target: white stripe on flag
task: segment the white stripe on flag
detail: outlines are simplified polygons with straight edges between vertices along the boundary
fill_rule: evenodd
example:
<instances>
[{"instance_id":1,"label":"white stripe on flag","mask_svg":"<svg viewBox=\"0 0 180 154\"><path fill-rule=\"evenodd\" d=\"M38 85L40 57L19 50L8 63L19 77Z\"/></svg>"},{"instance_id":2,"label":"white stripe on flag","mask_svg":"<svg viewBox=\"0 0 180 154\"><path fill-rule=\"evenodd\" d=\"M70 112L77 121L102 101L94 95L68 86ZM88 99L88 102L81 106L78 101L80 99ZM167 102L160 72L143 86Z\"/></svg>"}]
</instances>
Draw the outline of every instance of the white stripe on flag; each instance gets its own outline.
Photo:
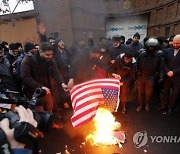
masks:
<instances>
[{"instance_id":1,"label":"white stripe on flag","mask_svg":"<svg viewBox=\"0 0 180 154\"><path fill-rule=\"evenodd\" d=\"M117 88L120 86L114 83L93 83L95 84L86 85L80 88L77 88L73 93L72 91L71 97L75 97L73 96L79 92L91 87L94 88L92 87L96 88L101 87L102 88L104 86L108 86L117 87Z\"/></svg>"},{"instance_id":2,"label":"white stripe on flag","mask_svg":"<svg viewBox=\"0 0 180 154\"><path fill-rule=\"evenodd\" d=\"M77 100L78 99L79 99L85 95L90 94L96 92L101 92L101 89L99 88L95 88L97 89L92 89L85 91L78 95L73 98L72 103L73 109L75 104ZM72 97L71 96L71 98L72 98Z\"/></svg>"},{"instance_id":3,"label":"white stripe on flag","mask_svg":"<svg viewBox=\"0 0 180 154\"><path fill-rule=\"evenodd\" d=\"M74 108L76 111L76 108L84 103L85 103L94 99L98 99L94 101L96 101L101 98L104 98L103 94L98 94L100 95L95 95L87 97L81 100L76 103Z\"/></svg>"},{"instance_id":4,"label":"white stripe on flag","mask_svg":"<svg viewBox=\"0 0 180 154\"><path fill-rule=\"evenodd\" d=\"M74 127L75 127L79 124L91 118L93 117L91 116L94 116L96 114L97 110L94 111L90 113L85 115L77 120L72 122L73 126Z\"/></svg>"},{"instance_id":5,"label":"white stripe on flag","mask_svg":"<svg viewBox=\"0 0 180 154\"><path fill-rule=\"evenodd\" d=\"M99 105L99 102L95 102L93 103L88 105L76 111L74 115L73 114L72 118L77 116L82 113L86 111Z\"/></svg>"}]
</instances>

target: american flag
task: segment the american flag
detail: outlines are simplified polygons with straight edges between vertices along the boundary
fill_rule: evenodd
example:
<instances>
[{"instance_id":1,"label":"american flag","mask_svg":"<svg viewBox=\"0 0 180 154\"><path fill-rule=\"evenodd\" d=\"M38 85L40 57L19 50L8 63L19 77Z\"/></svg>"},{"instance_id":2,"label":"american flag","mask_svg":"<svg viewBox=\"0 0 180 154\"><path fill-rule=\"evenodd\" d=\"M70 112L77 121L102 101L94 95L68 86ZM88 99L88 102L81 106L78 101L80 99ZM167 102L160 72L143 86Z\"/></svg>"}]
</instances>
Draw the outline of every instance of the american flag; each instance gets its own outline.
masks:
<instances>
[{"instance_id":1,"label":"american flag","mask_svg":"<svg viewBox=\"0 0 180 154\"><path fill-rule=\"evenodd\" d=\"M108 79L98 79L89 81L76 85L72 88L70 92L71 96L72 106L74 110L74 113L71 119L73 127L75 127L76 128L85 124L92 120L92 119L96 114L96 112L99 106L100 105L112 111L117 111L119 104L120 83L121 82L117 79L111 78L106 78Z\"/></svg>"}]
</instances>

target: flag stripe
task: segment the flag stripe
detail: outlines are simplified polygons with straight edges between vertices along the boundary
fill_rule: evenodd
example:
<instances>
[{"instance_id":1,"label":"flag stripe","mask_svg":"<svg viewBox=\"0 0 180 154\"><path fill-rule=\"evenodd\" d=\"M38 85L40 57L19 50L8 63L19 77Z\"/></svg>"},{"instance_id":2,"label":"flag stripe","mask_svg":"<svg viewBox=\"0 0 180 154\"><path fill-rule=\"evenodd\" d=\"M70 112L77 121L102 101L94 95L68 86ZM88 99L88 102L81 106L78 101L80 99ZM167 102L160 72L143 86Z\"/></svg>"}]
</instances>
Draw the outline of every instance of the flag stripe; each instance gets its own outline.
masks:
<instances>
[{"instance_id":1,"label":"flag stripe","mask_svg":"<svg viewBox=\"0 0 180 154\"><path fill-rule=\"evenodd\" d=\"M97 111L97 107L93 112L88 113L88 110L85 114L84 112L85 115L84 115L80 118L79 119L74 121L72 119L72 123L75 128L76 128L83 125L92 120L92 119L95 115Z\"/></svg>"},{"instance_id":2,"label":"flag stripe","mask_svg":"<svg viewBox=\"0 0 180 154\"><path fill-rule=\"evenodd\" d=\"M85 98L76 103L75 107L74 108L74 112L75 111L77 110L75 108L76 108L82 104L88 101L93 100L94 100L94 102L99 100L100 98L102 102L102 98L103 100L104 98L102 94L97 94L99 95L93 95Z\"/></svg>"},{"instance_id":3,"label":"flag stripe","mask_svg":"<svg viewBox=\"0 0 180 154\"><path fill-rule=\"evenodd\" d=\"M100 98L98 99L94 99L90 100L78 105L74 111L76 112L83 107L84 107L88 104L90 103L91 104L98 101L99 102L104 102L104 98Z\"/></svg>"},{"instance_id":4,"label":"flag stripe","mask_svg":"<svg viewBox=\"0 0 180 154\"><path fill-rule=\"evenodd\" d=\"M101 88L95 88L97 89L88 90L81 93L81 92L78 94L74 95L74 97L71 97L72 101L72 105L74 109L75 106L77 101L78 101L86 96L88 96L94 94L102 94L101 90L99 89Z\"/></svg>"},{"instance_id":5,"label":"flag stripe","mask_svg":"<svg viewBox=\"0 0 180 154\"><path fill-rule=\"evenodd\" d=\"M81 92L85 91L89 89L102 88L111 88L118 89L119 87L119 85L115 84L107 84L101 83L100 85L100 82L98 86L98 84L87 85L80 88L77 88L76 91L72 92L71 91L71 96L72 100L75 94L76 95L78 93L83 93Z\"/></svg>"},{"instance_id":6,"label":"flag stripe","mask_svg":"<svg viewBox=\"0 0 180 154\"><path fill-rule=\"evenodd\" d=\"M105 82L110 83L115 83L119 84L119 80L113 78L111 79L103 79L91 80L84 83L79 84L74 86L71 91L75 90L74 89L74 88L78 88L89 84L96 83L107 83Z\"/></svg>"},{"instance_id":7,"label":"flag stripe","mask_svg":"<svg viewBox=\"0 0 180 154\"><path fill-rule=\"evenodd\" d=\"M75 120L79 119L82 115L88 111L90 112L91 110L91 112L95 110L93 109L96 109L98 107L99 103L99 102L90 103L90 102L85 105L87 105L85 108L85 106L81 109L80 109L76 112L75 113L72 117L73 120Z\"/></svg>"},{"instance_id":8,"label":"flag stripe","mask_svg":"<svg viewBox=\"0 0 180 154\"><path fill-rule=\"evenodd\" d=\"M108 87L110 88L110 86L115 88L116 86L118 88L120 86L115 83L93 83L93 84L82 86L84 87L78 87L74 89L74 87L70 92L72 96L72 97L77 93L83 90L90 88L97 88L101 87L102 89L102 87L107 88L105 87L109 88Z\"/></svg>"},{"instance_id":9,"label":"flag stripe","mask_svg":"<svg viewBox=\"0 0 180 154\"><path fill-rule=\"evenodd\" d=\"M100 103L108 102L109 103L108 105L112 107L115 105L111 103L116 103L117 106L118 100L120 84L119 86L119 80L113 78L113 79L108 78L110 79L108 79L98 79L85 82L78 85L75 85L70 92L71 96L72 106L74 110L74 113L71 119L73 127L77 128L78 127L83 125L89 122L95 115Z\"/></svg>"}]
</instances>

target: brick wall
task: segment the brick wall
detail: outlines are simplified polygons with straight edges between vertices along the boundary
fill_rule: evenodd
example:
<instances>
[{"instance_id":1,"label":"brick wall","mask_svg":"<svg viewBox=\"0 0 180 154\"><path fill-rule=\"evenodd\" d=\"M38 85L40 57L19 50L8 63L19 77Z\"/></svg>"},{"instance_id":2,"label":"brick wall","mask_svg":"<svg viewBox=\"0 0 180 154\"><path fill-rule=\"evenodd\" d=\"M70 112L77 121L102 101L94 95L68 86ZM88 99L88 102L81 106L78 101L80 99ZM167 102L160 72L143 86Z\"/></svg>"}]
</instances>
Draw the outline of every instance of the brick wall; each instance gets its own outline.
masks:
<instances>
[{"instance_id":1,"label":"brick wall","mask_svg":"<svg viewBox=\"0 0 180 154\"><path fill-rule=\"evenodd\" d=\"M178 0L134 0L130 0L131 4L129 11L121 7L118 8L116 7L120 5L123 6L123 1L118 0L116 1L110 0L106 0L103 2L107 3L108 9L108 14L112 16L119 16L128 14L131 15L145 13L150 13L148 24L148 35L151 36L156 36L160 35L164 36L166 27L170 27L170 31L169 35L180 33L180 28L178 31L178 29L180 22L180 1Z\"/></svg>"},{"instance_id":2,"label":"brick wall","mask_svg":"<svg viewBox=\"0 0 180 154\"><path fill-rule=\"evenodd\" d=\"M72 42L73 37L72 34L72 25L71 20L70 9L69 0L34 0L35 6L35 10L38 14L37 20L37 24L43 22L46 28L46 33L48 37L49 37L51 33L58 32L59 36L63 38L66 45L70 46Z\"/></svg>"},{"instance_id":3,"label":"brick wall","mask_svg":"<svg viewBox=\"0 0 180 154\"><path fill-rule=\"evenodd\" d=\"M58 32L60 36L64 39L66 44L71 45L73 40L77 40L81 38L88 39L88 37L93 37L97 41L99 36L105 36L105 28L106 18L111 17L118 17L128 15L132 15L148 13L149 14L148 29L148 35L153 36L164 35L166 27L170 27L170 31L169 35L180 33L179 24L180 26L180 1L176 0L130 0L130 9L125 9L124 5L124 1L120 0L52 0L35 0L35 8L39 15L38 16L37 22L43 22L46 27L48 35L53 32Z\"/></svg>"}]
</instances>

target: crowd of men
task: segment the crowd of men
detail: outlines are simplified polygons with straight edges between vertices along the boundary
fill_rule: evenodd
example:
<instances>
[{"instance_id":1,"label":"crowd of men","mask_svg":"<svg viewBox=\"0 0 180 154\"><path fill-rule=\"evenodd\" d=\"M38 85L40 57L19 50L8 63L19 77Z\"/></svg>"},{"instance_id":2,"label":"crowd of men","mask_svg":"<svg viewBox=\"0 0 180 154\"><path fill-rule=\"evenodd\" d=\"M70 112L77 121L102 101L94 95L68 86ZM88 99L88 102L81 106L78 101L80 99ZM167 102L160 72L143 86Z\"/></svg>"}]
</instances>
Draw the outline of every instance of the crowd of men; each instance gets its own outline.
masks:
<instances>
[{"instance_id":1,"label":"crowd of men","mask_svg":"<svg viewBox=\"0 0 180 154\"><path fill-rule=\"evenodd\" d=\"M120 101L121 100L122 113L126 113L127 107L127 98L128 94L132 94L133 89L137 88L137 93L136 91L138 102L136 110L139 113L145 105L145 110L149 112L152 101L156 101L160 104L159 108L164 113L171 115L177 104L180 88L180 83L178 82L180 77L180 34L170 37L168 40L163 37L148 37L144 38L143 43L140 43L140 33L135 33L132 39L125 41L125 37L117 35L113 36L112 39L100 38L99 43L95 45L93 39L89 39L87 43L82 39L77 42L70 48L66 48L63 39L50 37L46 42L42 42L39 46L29 42L27 42L24 46L20 43L13 43L9 44L5 41L1 42L0 49L0 89L1 93L5 93L8 91L18 91L20 96L31 99L36 89L41 88L46 91L46 95L42 97L44 104L43 106L38 106L38 110L45 110L54 113L57 120L61 117L61 111L65 108L70 107L71 103L69 91L73 86L75 84L81 83L92 79L101 78L112 78L112 77L120 79L123 84L121 87ZM6 95L10 98L14 98L13 93L9 92ZM55 122L54 127L59 129L59 126ZM152 94L155 98L152 100Z\"/></svg>"}]
</instances>

